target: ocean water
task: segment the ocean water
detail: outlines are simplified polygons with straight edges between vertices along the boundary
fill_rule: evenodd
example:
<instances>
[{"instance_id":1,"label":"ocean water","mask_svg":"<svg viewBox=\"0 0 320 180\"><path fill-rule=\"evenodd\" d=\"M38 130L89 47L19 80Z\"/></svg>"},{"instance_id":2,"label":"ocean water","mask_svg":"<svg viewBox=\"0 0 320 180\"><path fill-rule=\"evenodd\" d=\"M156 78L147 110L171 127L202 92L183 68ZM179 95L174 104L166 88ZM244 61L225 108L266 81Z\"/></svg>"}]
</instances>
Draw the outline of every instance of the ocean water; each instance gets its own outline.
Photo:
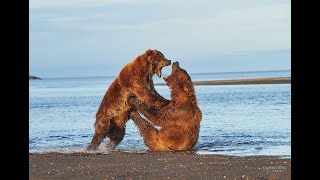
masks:
<instances>
[{"instance_id":1,"label":"ocean water","mask_svg":"<svg viewBox=\"0 0 320 180\"><path fill-rule=\"evenodd\" d=\"M194 153L203 154L217 154L243 156L260 155L273 155L285 157L291 157L291 84L276 84L274 85L231 85L209 86L195 86L198 103L203 115L201 123L199 139ZM52 152L84 152L90 142L94 132L95 114L99 106L104 94L115 77L93 77L91 78L63 78L36 80L29 81L29 152L35 153ZM286 70L282 71L244 72L190 74L193 81L205 80L234 79L264 77L291 77L291 71ZM128 120L126 134L123 140L114 151L137 152L146 152L147 148L132 120ZM170 99L170 89L165 86L155 86L157 92L166 98ZM101 144L98 152L109 153L104 147L108 141L107 137ZM164 80L154 77L155 82L164 82Z\"/></svg>"}]
</instances>

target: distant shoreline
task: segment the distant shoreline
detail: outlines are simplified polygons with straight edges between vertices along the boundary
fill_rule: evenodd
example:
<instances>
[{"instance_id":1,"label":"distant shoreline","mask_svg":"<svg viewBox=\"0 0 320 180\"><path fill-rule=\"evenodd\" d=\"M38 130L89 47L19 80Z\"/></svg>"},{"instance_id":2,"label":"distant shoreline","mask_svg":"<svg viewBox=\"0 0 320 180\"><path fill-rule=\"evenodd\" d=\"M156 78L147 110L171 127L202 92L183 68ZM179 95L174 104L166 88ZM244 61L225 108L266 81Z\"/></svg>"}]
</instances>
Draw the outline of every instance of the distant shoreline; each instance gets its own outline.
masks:
<instances>
[{"instance_id":1,"label":"distant shoreline","mask_svg":"<svg viewBox=\"0 0 320 180\"><path fill-rule=\"evenodd\" d=\"M36 79L42 79L40 78L35 76L29 75L29 80Z\"/></svg>"},{"instance_id":2,"label":"distant shoreline","mask_svg":"<svg viewBox=\"0 0 320 180\"><path fill-rule=\"evenodd\" d=\"M223 80L219 80L201 81L194 81L193 83L195 86L200 85L244 85L263 84L291 84L291 77L274 77L270 78L257 78L241 79ZM167 84L163 83L156 83L155 86L164 86Z\"/></svg>"},{"instance_id":3,"label":"distant shoreline","mask_svg":"<svg viewBox=\"0 0 320 180\"><path fill-rule=\"evenodd\" d=\"M269 70L245 71L231 71L213 72L199 72L189 73L190 76L191 74L191 78L194 75L198 75L215 74L238 74L236 73L244 74L242 73L249 74L255 73L272 72L291 72L291 69L284 69L280 70ZM107 75L89 76L71 76L53 77L47 77L44 79L66 79L83 78L115 78L119 75L117 74L113 74L115 75ZM169 75L168 73L167 75Z\"/></svg>"}]
</instances>

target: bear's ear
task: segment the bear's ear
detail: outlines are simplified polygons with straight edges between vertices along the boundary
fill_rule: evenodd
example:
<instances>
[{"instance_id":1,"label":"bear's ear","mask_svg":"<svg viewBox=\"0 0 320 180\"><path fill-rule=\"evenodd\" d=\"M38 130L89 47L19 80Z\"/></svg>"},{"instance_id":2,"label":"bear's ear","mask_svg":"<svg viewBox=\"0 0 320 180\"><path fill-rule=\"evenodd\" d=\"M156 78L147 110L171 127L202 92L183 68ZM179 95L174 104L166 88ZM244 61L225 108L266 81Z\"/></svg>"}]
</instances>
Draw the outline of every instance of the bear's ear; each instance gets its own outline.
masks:
<instances>
[{"instance_id":1,"label":"bear's ear","mask_svg":"<svg viewBox=\"0 0 320 180\"><path fill-rule=\"evenodd\" d=\"M153 51L150 49L149 49L144 53L148 56L150 56L151 55Z\"/></svg>"},{"instance_id":2,"label":"bear's ear","mask_svg":"<svg viewBox=\"0 0 320 180\"><path fill-rule=\"evenodd\" d=\"M151 62L155 61L154 60L155 54L156 51L154 50L150 50L150 49L146 51L147 59Z\"/></svg>"}]
</instances>

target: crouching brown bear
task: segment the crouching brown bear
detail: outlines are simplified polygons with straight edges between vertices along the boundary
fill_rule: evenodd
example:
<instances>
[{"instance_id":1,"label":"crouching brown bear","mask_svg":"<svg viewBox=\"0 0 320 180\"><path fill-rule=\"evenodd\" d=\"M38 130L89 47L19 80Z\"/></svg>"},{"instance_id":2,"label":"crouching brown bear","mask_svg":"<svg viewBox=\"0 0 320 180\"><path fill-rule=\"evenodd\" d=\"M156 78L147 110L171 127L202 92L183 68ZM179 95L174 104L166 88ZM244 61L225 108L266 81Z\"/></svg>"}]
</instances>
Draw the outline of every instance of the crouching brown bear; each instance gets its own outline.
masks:
<instances>
[{"instance_id":1,"label":"crouching brown bear","mask_svg":"<svg viewBox=\"0 0 320 180\"><path fill-rule=\"evenodd\" d=\"M147 50L146 52L140 55L124 67L110 86L105 95L96 114L96 120L94 125L95 129L95 132L91 142L87 149L88 150L95 150L106 136L111 139L107 145L108 148L114 148L121 142L125 134L125 123L129 120L130 106L127 101L129 95L134 95L147 106L150 108L160 108L170 102L158 94L155 89L152 78L155 73L160 79L161 75L161 71L163 67L171 65L171 61L166 58L159 50Z\"/></svg>"},{"instance_id":2,"label":"crouching brown bear","mask_svg":"<svg viewBox=\"0 0 320 180\"><path fill-rule=\"evenodd\" d=\"M193 148L197 142L199 134L200 122L202 118L202 114L200 108L198 107L193 84L190 77L186 71L180 68L179 63L175 62L172 66L172 74L168 77L163 77L171 91L171 101L159 110L154 110L145 105L138 97L131 96L128 100L129 103L137 109L130 113L131 120L132 119L143 137L145 143L149 149L154 151L177 150L189 150ZM143 119L137 111L140 111L149 121ZM159 126L161 130L159 130L154 126Z\"/></svg>"}]
</instances>

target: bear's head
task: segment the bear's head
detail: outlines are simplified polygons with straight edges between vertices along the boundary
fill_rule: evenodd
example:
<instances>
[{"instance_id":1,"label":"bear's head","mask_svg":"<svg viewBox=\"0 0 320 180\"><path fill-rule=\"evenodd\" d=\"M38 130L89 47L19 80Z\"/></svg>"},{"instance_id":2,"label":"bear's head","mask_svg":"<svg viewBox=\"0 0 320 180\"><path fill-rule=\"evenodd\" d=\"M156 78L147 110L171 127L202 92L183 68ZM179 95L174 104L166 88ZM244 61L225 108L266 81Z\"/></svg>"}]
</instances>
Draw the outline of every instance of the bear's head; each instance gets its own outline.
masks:
<instances>
[{"instance_id":1,"label":"bear's head","mask_svg":"<svg viewBox=\"0 0 320 180\"><path fill-rule=\"evenodd\" d=\"M171 60L168 60L160 51L156 50L150 50L150 49L145 52L145 53L149 62L151 62L152 73L157 75L160 78L162 74L162 71L161 71L163 67L171 65Z\"/></svg>"},{"instance_id":2,"label":"bear's head","mask_svg":"<svg viewBox=\"0 0 320 180\"><path fill-rule=\"evenodd\" d=\"M190 97L191 96L195 95L194 88L192 81L190 77L186 71L180 67L178 62L174 62L172 66L172 70L171 75L167 76L166 75L163 79L167 82L167 86L172 90L174 94L173 96L178 93L180 95L185 95Z\"/></svg>"}]
</instances>

